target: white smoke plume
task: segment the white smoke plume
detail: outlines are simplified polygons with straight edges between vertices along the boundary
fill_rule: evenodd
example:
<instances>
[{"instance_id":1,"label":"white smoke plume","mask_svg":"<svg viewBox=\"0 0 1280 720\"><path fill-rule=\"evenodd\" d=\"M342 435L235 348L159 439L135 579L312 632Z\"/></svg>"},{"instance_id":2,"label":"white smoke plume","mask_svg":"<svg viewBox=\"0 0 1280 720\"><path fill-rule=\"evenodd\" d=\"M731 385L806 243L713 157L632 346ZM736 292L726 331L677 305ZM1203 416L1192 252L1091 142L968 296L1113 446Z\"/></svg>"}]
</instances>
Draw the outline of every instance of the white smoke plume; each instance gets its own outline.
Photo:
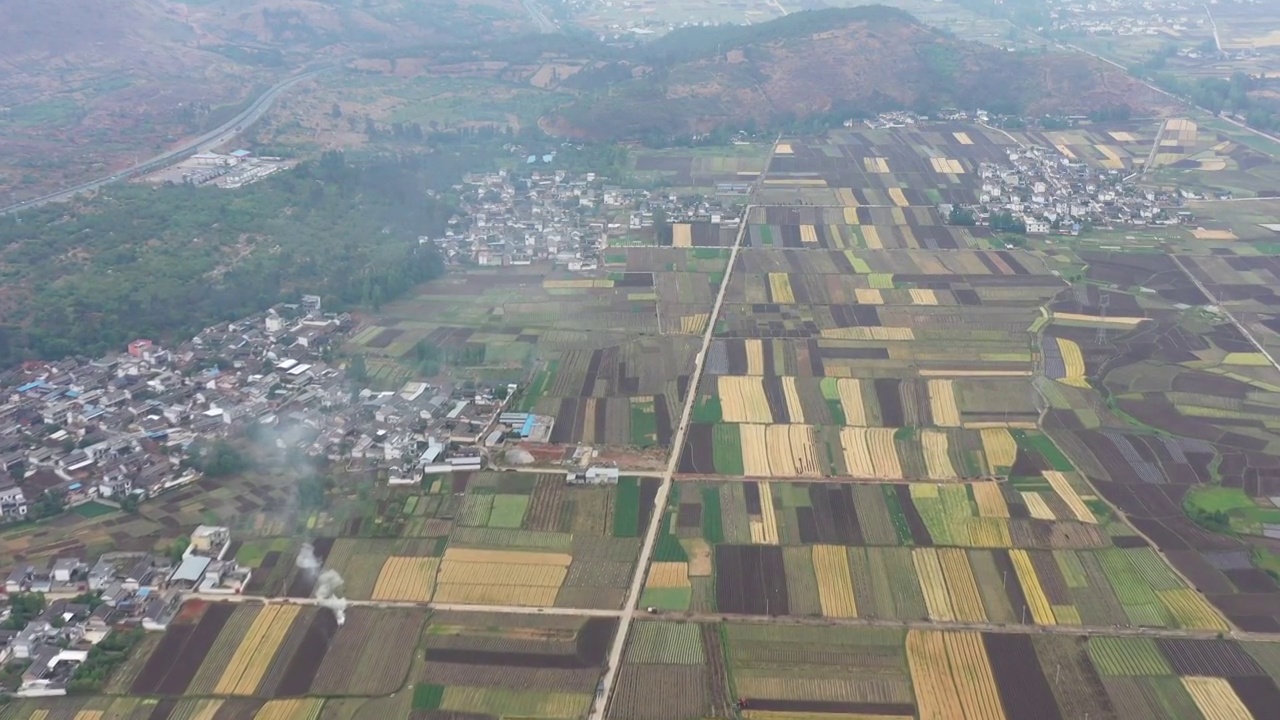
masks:
<instances>
[{"instance_id":1,"label":"white smoke plume","mask_svg":"<svg viewBox=\"0 0 1280 720\"><path fill-rule=\"evenodd\" d=\"M315 555L313 546L309 543L303 543L296 560L296 566L310 577L315 577L314 597L319 600L320 605L332 611L339 626L345 623L345 612L348 604L346 599L337 595L344 585L344 580L336 570L330 569L320 572L321 563Z\"/></svg>"}]
</instances>

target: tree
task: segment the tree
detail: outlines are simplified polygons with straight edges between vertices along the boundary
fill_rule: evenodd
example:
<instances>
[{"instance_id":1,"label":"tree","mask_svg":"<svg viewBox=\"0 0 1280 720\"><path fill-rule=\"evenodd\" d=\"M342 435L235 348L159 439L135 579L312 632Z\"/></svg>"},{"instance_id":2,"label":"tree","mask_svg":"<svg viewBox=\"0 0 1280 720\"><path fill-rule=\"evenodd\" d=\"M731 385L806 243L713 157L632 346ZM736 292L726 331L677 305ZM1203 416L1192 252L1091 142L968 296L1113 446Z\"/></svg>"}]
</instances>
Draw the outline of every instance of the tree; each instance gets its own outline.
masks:
<instances>
[{"instance_id":1,"label":"tree","mask_svg":"<svg viewBox=\"0 0 1280 720\"><path fill-rule=\"evenodd\" d=\"M343 113L339 104L337 103L333 103L331 108L330 115L332 119L338 119L342 117Z\"/></svg>"},{"instance_id":2,"label":"tree","mask_svg":"<svg viewBox=\"0 0 1280 720\"><path fill-rule=\"evenodd\" d=\"M366 362L363 354L356 354L351 359L347 366L346 373L348 378L352 381L358 383L363 383L367 381L368 377Z\"/></svg>"},{"instance_id":3,"label":"tree","mask_svg":"<svg viewBox=\"0 0 1280 720\"><path fill-rule=\"evenodd\" d=\"M249 460L242 453L226 440L220 439L213 442L209 447L197 449L196 455L193 459L193 465L207 476L215 478L231 476L247 470L250 466Z\"/></svg>"},{"instance_id":4,"label":"tree","mask_svg":"<svg viewBox=\"0 0 1280 720\"><path fill-rule=\"evenodd\" d=\"M20 592L9 596L10 615L3 625L4 629L20 630L41 613L47 607L44 593Z\"/></svg>"},{"instance_id":5,"label":"tree","mask_svg":"<svg viewBox=\"0 0 1280 720\"><path fill-rule=\"evenodd\" d=\"M118 503L121 510L127 513L137 514L140 504L138 496L131 493L122 496Z\"/></svg>"},{"instance_id":6,"label":"tree","mask_svg":"<svg viewBox=\"0 0 1280 720\"><path fill-rule=\"evenodd\" d=\"M958 205L954 205L950 211L948 220L950 224L961 226L972 226L976 225L976 217L972 210L962 207Z\"/></svg>"},{"instance_id":7,"label":"tree","mask_svg":"<svg viewBox=\"0 0 1280 720\"><path fill-rule=\"evenodd\" d=\"M181 562L186 551L190 544L189 538L185 536L176 539L169 547L167 552L168 556L175 564Z\"/></svg>"},{"instance_id":8,"label":"tree","mask_svg":"<svg viewBox=\"0 0 1280 720\"><path fill-rule=\"evenodd\" d=\"M655 208L652 213L653 217L653 224L657 244L661 246L670 246L673 242L673 231L664 209L660 208Z\"/></svg>"}]
</instances>

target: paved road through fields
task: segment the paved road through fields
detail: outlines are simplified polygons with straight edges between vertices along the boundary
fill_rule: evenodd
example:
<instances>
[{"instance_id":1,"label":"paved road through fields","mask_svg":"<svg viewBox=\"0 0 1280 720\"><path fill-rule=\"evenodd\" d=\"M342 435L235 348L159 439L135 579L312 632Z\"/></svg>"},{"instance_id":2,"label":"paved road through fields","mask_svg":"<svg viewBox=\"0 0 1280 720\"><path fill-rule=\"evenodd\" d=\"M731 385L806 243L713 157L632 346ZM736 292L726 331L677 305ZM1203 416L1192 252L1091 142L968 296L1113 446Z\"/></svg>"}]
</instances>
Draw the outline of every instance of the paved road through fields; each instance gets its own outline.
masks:
<instances>
[{"instance_id":1,"label":"paved road through fields","mask_svg":"<svg viewBox=\"0 0 1280 720\"><path fill-rule=\"evenodd\" d=\"M106 177L80 184L76 186L0 209L0 215L36 207L52 202L68 200L81 193L90 192L111 183L132 178L161 168L191 154L207 151L229 142L244 130L259 120L282 93L299 83L332 69L327 67L305 72L287 79L275 85L256 98L245 110L218 128L188 142L180 148L169 151Z\"/></svg>"},{"instance_id":2,"label":"paved road through fields","mask_svg":"<svg viewBox=\"0 0 1280 720\"><path fill-rule=\"evenodd\" d=\"M673 437L668 464L655 500L653 510L624 608L619 618L619 626L611 649L605 674L590 714L591 720L603 720L620 665L627 635L638 605L650 558L663 517L688 428L710 345L748 225L748 216L752 206L748 205L744 211L726 269L715 300L689 382L687 396L679 424ZM764 177L777 145L776 141L752 190L753 194Z\"/></svg>"}]
</instances>

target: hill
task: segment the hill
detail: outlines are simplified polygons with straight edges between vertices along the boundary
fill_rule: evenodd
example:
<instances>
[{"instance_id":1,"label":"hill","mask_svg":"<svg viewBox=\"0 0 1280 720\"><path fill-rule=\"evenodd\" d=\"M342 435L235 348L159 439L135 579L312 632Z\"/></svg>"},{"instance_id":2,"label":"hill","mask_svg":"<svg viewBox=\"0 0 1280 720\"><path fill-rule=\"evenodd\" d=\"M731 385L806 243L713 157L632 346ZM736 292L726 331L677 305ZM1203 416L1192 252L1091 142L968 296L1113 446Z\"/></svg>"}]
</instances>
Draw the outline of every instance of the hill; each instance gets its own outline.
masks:
<instances>
[{"instance_id":1,"label":"hill","mask_svg":"<svg viewBox=\"0 0 1280 720\"><path fill-rule=\"evenodd\" d=\"M979 107L1006 113L1083 113L1117 105L1149 102L1154 94L1113 67L1078 55L1008 53L986 45L961 41L922 24L905 12L880 6L801 12L757 26L683 30L573 76L567 84L582 92L578 100L543 119L544 130L579 139L617 140L705 133L722 126L785 126L817 115L854 116L890 109L936 110L939 106Z\"/></svg>"},{"instance_id":2,"label":"hill","mask_svg":"<svg viewBox=\"0 0 1280 720\"><path fill-rule=\"evenodd\" d=\"M5 0L0 28L0 206L119 168L170 147L181 138L197 135L235 113L235 106L303 66L406 44L450 43L461 37L477 42L533 27L518 0L442 0L428 4L411 0L144 0Z\"/></svg>"}]
</instances>

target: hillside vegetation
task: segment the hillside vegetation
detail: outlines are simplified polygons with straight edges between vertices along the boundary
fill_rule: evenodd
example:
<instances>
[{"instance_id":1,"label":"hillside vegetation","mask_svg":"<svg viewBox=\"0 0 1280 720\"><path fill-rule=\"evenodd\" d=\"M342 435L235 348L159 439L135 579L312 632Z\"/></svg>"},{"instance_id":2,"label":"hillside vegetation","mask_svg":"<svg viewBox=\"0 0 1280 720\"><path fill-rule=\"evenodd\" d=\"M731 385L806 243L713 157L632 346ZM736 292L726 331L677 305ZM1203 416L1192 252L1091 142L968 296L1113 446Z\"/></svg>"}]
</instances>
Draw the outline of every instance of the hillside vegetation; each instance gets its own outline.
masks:
<instances>
[{"instance_id":1,"label":"hillside vegetation","mask_svg":"<svg viewBox=\"0 0 1280 720\"><path fill-rule=\"evenodd\" d=\"M324 295L326 306L336 309L359 304L376 306L443 272L442 262L431 246L420 246L417 236L442 232L452 207L424 194L425 158L408 157L358 166L333 153L250 187L225 191L188 187L114 186L88 203L71 207L59 203L0 221L0 368L27 357L56 358L73 354L97 356L135 337L184 338L211 324L248 315L304 292Z\"/></svg>"},{"instance_id":2,"label":"hillside vegetation","mask_svg":"<svg viewBox=\"0 0 1280 720\"><path fill-rule=\"evenodd\" d=\"M1002 113L1085 112L1125 103L1143 103L1152 93L1113 67L1075 55L1008 53L985 45L961 41L922 24L905 12L880 6L802 12L756 26L682 29L615 59L598 62L565 83L581 92L579 99L544 120L544 127L555 134L594 140L648 139L708 132L718 127L781 126L815 115L855 117L891 109L935 110L941 106L978 107Z\"/></svg>"}]
</instances>

